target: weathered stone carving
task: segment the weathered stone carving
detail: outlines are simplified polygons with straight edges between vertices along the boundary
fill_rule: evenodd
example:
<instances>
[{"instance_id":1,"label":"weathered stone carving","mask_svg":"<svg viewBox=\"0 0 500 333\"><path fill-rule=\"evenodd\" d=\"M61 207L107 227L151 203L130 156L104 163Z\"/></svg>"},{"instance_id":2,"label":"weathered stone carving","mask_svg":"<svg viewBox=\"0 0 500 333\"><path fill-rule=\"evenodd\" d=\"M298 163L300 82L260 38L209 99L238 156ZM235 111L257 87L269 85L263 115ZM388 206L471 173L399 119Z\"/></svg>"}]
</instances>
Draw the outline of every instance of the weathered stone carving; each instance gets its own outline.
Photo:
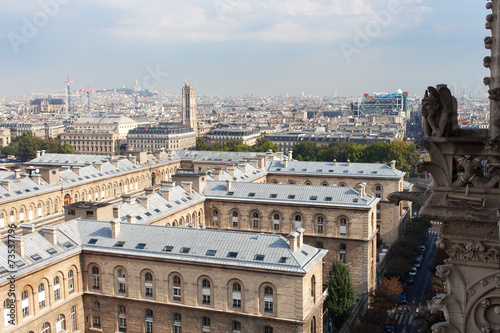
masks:
<instances>
[{"instance_id":1,"label":"weathered stone carving","mask_svg":"<svg viewBox=\"0 0 500 333\"><path fill-rule=\"evenodd\" d=\"M454 333L459 331L454 327L454 326L449 323L445 322L435 323L431 328L432 329L432 333Z\"/></svg>"},{"instance_id":2,"label":"weathered stone carving","mask_svg":"<svg viewBox=\"0 0 500 333\"><path fill-rule=\"evenodd\" d=\"M451 94L450 90L443 84L441 85L437 85L436 88L432 87L428 87L424 97L422 100L422 115L424 118L424 131L426 136L447 137L455 135L456 131L458 130L457 111L457 103L455 98Z\"/></svg>"},{"instance_id":3,"label":"weathered stone carving","mask_svg":"<svg viewBox=\"0 0 500 333\"><path fill-rule=\"evenodd\" d=\"M487 325L482 325L481 328L481 332L487 333L491 333L492 331L492 330L491 326Z\"/></svg>"},{"instance_id":4,"label":"weathered stone carving","mask_svg":"<svg viewBox=\"0 0 500 333\"><path fill-rule=\"evenodd\" d=\"M396 205L399 205L400 201L410 201L420 205L424 204L427 198L426 193L422 192L393 192L395 193L390 193L387 197L388 200Z\"/></svg>"},{"instance_id":5,"label":"weathered stone carving","mask_svg":"<svg viewBox=\"0 0 500 333\"><path fill-rule=\"evenodd\" d=\"M450 257L450 259L457 260L481 262L490 263L500 263L500 251L498 248L486 246L483 242L479 242L471 241L464 243L453 243L448 240L443 238L439 238L435 245L439 248L445 250ZM438 274L438 271L435 273Z\"/></svg>"},{"instance_id":6,"label":"weathered stone carving","mask_svg":"<svg viewBox=\"0 0 500 333\"><path fill-rule=\"evenodd\" d=\"M491 58L490 56L486 56L483 60L483 66L487 68L489 68L491 63Z\"/></svg>"},{"instance_id":7,"label":"weathered stone carving","mask_svg":"<svg viewBox=\"0 0 500 333\"><path fill-rule=\"evenodd\" d=\"M444 279L448 277L451 273L451 266L449 265L438 265L436 268L436 272L435 274L442 279Z\"/></svg>"},{"instance_id":8,"label":"weathered stone carving","mask_svg":"<svg viewBox=\"0 0 500 333\"><path fill-rule=\"evenodd\" d=\"M492 44L493 42L493 38L489 36L488 36L484 38L484 42L486 50L487 49L491 49Z\"/></svg>"},{"instance_id":9,"label":"weathered stone carving","mask_svg":"<svg viewBox=\"0 0 500 333\"><path fill-rule=\"evenodd\" d=\"M489 299L483 299L485 300L481 301L481 306L484 308L486 308L490 306L490 304L491 304Z\"/></svg>"}]
</instances>

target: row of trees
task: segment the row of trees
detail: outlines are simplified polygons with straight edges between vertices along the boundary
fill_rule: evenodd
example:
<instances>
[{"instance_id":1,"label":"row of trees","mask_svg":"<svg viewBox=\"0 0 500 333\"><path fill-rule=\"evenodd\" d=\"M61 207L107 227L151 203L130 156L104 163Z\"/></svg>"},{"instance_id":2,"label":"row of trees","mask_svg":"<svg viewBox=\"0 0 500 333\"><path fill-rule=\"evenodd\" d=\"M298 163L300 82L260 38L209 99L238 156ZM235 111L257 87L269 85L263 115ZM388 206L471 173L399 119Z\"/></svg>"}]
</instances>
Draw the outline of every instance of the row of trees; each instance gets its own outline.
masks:
<instances>
[{"instance_id":1,"label":"row of trees","mask_svg":"<svg viewBox=\"0 0 500 333\"><path fill-rule=\"evenodd\" d=\"M248 152L267 152L269 149L276 153L279 149L279 147L271 142L269 139L262 137L257 139L256 145L252 146L247 145L238 140L231 140L226 143L222 145L218 143L214 143L209 145L204 142L202 137L196 137L196 150L213 151L225 151Z\"/></svg>"},{"instance_id":2,"label":"row of trees","mask_svg":"<svg viewBox=\"0 0 500 333\"><path fill-rule=\"evenodd\" d=\"M377 142L364 146L358 144L341 141L331 142L328 146L318 145L314 142L308 141L299 143L294 147L293 156L296 160L313 161L332 161L335 159L340 162L350 160L351 162L368 163L382 163L387 164L394 159L396 162L396 167L400 170L408 174L416 172L416 165L420 158L420 156L413 143L400 140L396 140L391 143Z\"/></svg>"},{"instance_id":3,"label":"row of trees","mask_svg":"<svg viewBox=\"0 0 500 333\"><path fill-rule=\"evenodd\" d=\"M389 250L388 255L389 260L386 267L386 276L392 277L393 276L403 277L409 272L414 262L420 251L419 246L425 243L427 236L427 230L431 227L431 223L429 221L418 218L412 218L408 223L406 227L405 235L394 243Z\"/></svg>"},{"instance_id":4,"label":"row of trees","mask_svg":"<svg viewBox=\"0 0 500 333\"><path fill-rule=\"evenodd\" d=\"M36 157L36 151L40 150L44 150L48 153L75 154L74 150L72 146L66 143L62 145L59 140L51 138L47 139L43 139L35 136L31 132L27 132L22 135L15 137L8 146L2 148L1 150L3 154L14 155L22 161L27 161Z\"/></svg>"}]
</instances>

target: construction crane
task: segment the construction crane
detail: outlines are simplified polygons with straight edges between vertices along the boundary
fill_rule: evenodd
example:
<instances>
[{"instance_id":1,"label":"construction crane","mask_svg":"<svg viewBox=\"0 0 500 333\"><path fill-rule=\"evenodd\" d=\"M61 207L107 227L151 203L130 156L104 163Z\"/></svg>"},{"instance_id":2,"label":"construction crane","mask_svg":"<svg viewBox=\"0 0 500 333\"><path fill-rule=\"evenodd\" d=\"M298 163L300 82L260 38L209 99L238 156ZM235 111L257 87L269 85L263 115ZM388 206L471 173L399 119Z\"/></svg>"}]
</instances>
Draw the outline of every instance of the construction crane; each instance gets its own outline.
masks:
<instances>
[{"instance_id":1,"label":"construction crane","mask_svg":"<svg viewBox=\"0 0 500 333\"><path fill-rule=\"evenodd\" d=\"M87 85L87 89L85 90L79 90L79 92L83 92L87 94L87 112L90 113L90 92L101 91L105 90L103 89L94 89L90 90L89 87L89 85Z\"/></svg>"},{"instance_id":2,"label":"construction crane","mask_svg":"<svg viewBox=\"0 0 500 333\"><path fill-rule=\"evenodd\" d=\"M65 80L65 82L67 85L67 102L68 106L67 108L67 112L70 113L71 109L71 98L70 83L74 83L76 81L70 81L69 75L66 82Z\"/></svg>"},{"instance_id":3,"label":"construction crane","mask_svg":"<svg viewBox=\"0 0 500 333\"><path fill-rule=\"evenodd\" d=\"M135 99L135 109L136 113L138 109L138 97L147 97L143 95L132 95Z\"/></svg>"}]
</instances>

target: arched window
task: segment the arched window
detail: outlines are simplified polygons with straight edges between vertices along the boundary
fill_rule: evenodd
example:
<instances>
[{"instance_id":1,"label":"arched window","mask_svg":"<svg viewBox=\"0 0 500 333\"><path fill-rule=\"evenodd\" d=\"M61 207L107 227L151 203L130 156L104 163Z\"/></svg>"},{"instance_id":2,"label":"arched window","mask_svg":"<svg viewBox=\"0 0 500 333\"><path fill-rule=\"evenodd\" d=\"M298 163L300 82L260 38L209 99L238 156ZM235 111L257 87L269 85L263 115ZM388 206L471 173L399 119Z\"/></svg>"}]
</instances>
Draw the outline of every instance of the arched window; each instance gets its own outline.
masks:
<instances>
[{"instance_id":1,"label":"arched window","mask_svg":"<svg viewBox=\"0 0 500 333\"><path fill-rule=\"evenodd\" d=\"M264 333L274 333L273 327L269 326L265 326L264 329Z\"/></svg>"},{"instance_id":2,"label":"arched window","mask_svg":"<svg viewBox=\"0 0 500 333\"><path fill-rule=\"evenodd\" d=\"M37 207L37 217L40 218L42 217L42 206L40 202Z\"/></svg>"},{"instance_id":3,"label":"arched window","mask_svg":"<svg viewBox=\"0 0 500 333\"><path fill-rule=\"evenodd\" d=\"M232 226L233 228L237 228L238 226L238 213L237 211L233 211L232 214Z\"/></svg>"},{"instance_id":4,"label":"arched window","mask_svg":"<svg viewBox=\"0 0 500 333\"><path fill-rule=\"evenodd\" d=\"M117 274L117 287L118 293L126 293L126 278L125 271L122 269L118 269Z\"/></svg>"},{"instance_id":5,"label":"arched window","mask_svg":"<svg viewBox=\"0 0 500 333\"><path fill-rule=\"evenodd\" d=\"M378 198L382 198L382 186L378 184L375 187L375 196Z\"/></svg>"},{"instance_id":6,"label":"arched window","mask_svg":"<svg viewBox=\"0 0 500 333\"><path fill-rule=\"evenodd\" d=\"M150 309L146 309L145 312L145 333L153 333L153 311Z\"/></svg>"},{"instance_id":7,"label":"arched window","mask_svg":"<svg viewBox=\"0 0 500 333\"><path fill-rule=\"evenodd\" d=\"M262 300L264 313L273 314L275 309L274 289L270 286L265 286L263 290L263 298Z\"/></svg>"},{"instance_id":8,"label":"arched window","mask_svg":"<svg viewBox=\"0 0 500 333\"><path fill-rule=\"evenodd\" d=\"M323 234L324 232L324 218L322 216L318 216L317 219L317 221L316 230L318 234Z\"/></svg>"},{"instance_id":9,"label":"arched window","mask_svg":"<svg viewBox=\"0 0 500 333\"><path fill-rule=\"evenodd\" d=\"M64 197L64 205L68 205L71 204L71 198L70 194L66 194Z\"/></svg>"},{"instance_id":10,"label":"arched window","mask_svg":"<svg viewBox=\"0 0 500 333\"><path fill-rule=\"evenodd\" d=\"M345 263L346 263L346 245L344 244L340 244L339 253L339 260Z\"/></svg>"},{"instance_id":11,"label":"arched window","mask_svg":"<svg viewBox=\"0 0 500 333\"><path fill-rule=\"evenodd\" d=\"M111 195L111 187L109 184L107 187L107 196L110 197Z\"/></svg>"},{"instance_id":12,"label":"arched window","mask_svg":"<svg viewBox=\"0 0 500 333\"><path fill-rule=\"evenodd\" d=\"M145 286L144 284L145 290L145 296L148 297L153 297L153 278L151 273L147 272L144 276L144 280Z\"/></svg>"},{"instance_id":13,"label":"arched window","mask_svg":"<svg viewBox=\"0 0 500 333\"><path fill-rule=\"evenodd\" d=\"M60 280L58 276L57 275L54 279L54 284L53 282L54 288L54 299L55 301L60 300Z\"/></svg>"},{"instance_id":14,"label":"arched window","mask_svg":"<svg viewBox=\"0 0 500 333\"><path fill-rule=\"evenodd\" d=\"M316 333L316 319L314 316L311 320L311 326L310 333Z\"/></svg>"},{"instance_id":15,"label":"arched window","mask_svg":"<svg viewBox=\"0 0 500 333\"><path fill-rule=\"evenodd\" d=\"M342 236L346 236L347 234L347 219L345 217L341 217L339 221L339 234Z\"/></svg>"},{"instance_id":16,"label":"arched window","mask_svg":"<svg viewBox=\"0 0 500 333\"><path fill-rule=\"evenodd\" d=\"M51 201L49 200L47 200L46 205L46 214L47 216L50 215L51 207Z\"/></svg>"},{"instance_id":17,"label":"arched window","mask_svg":"<svg viewBox=\"0 0 500 333\"><path fill-rule=\"evenodd\" d=\"M78 202L78 193L75 193L74 196L74 202Z\"/></svg>"},{"instance_id":18,"label":"arched window","mask_svg":"<svg viewBox=\"0 0 500 333\"><path fill-rule=\"evenodd\" d=\"M311 182L309 181L305 181L305 183L303 184L307 185L311 185Z\"/></svg>"},{"instance_id":19,"label":"arched window","mask_svg":"<svg viewBox=\"0 0 500 333\"><path fill-rule=\"evenodd\" d=\"M233 321L232 324L232 333L241 333L241 323L237 321Z\"/></svg>"},{"instance_id":20,"label":"arched window","mask_svg":"<svg viewBox=\"0 0 500 333\"><path fill-rule=\"evenodd\" d=\"M81 200L79 201L84 201L82 202L87 201L85 199L86 193L84 190L81 194Z\"/></svg>"},{"instance_id":21,"label":"arched window","mask_svg":"<svg viewBox=\"0 0 500 333\"><path fill-rule=\"evenodd\" d=\"M51 333L51 327L49 323L47 322L42 325L41 332L39 333Z\"/></svg>"},{"instance_id":22,"label":"arched window","mask_svg":"<svg viewBox=\"0 0 500 333\"><path fill-rule=\"evenodd\" d=\"M279 231L280 229L280 215L278 214L274 214L273 219L273 230L275 231Z\"/></svg>"},{"instance_id":23,"label":"arched window","mask_svg":"<svg viewBox=\"0 0 500 333\"><path fill-rule=\"evenodd\" d=\"M173 316L173 333L181 333L181 327L182 323L181 318L182 320L181 314L177 313L174 313Z\"/></svg>"},{"instance_id":24,"label":"arched window","mask_svg":"<svg viewBox=\"0 0 500 333\"><path fill-rule=\"evenodd\" d=\"M73 270L70 270L68 273L68 291L70 294L74 292L74 275Z\"/></svg>"},{"instance_id":25,"label":"arched window","mask_svg":"<svg viewBox=\"0 0 500 333\"><path fill-rule=\"evenodd\" d=\"M22 303L22 313L23 317L25 317L29 315L29 294L27 290L24 290L22 293L21 297Z\"/></svg>"},{"instance_id":26,"label":"arched window","mask_svg":"<svg viewBox=\"0 0 500 333\"><path fill-rule=\"evenodd\" d=\"M10 211L10 223L15 223L15 215L14 211Z\"/></svg>"},{"instance_id":27,"label":"arched window","mask_svg":"<svg viewBox=\"0 0 500 333\"><path fill-rule=\"evenodd\" d=\"M72 326L72 330L76 330L77 328L76 311L76 306L72 306L71 309L71 318Z\"/></svg>"},{"instance_id":28,"label":"arched window","mask_svg":"<svg viewBox=\"0 0 500 333\"><path fill-rule=\"evenodd\" d=\"M202 286L201 291L201 303L204 305L211 305L211 285L210 280L209 280L205 278L201 281Z\"/></svg>"},{"instance_id":29,"label":"arched window","mask_svg":"<svg viewBox=\"0 0 500 333\"><path fill-rule=\"evenodd\" d=\"M316 300L316 280L314 274L311 278L311 296L313 299L314 304Z\"/></svg>"},{"instance_id":30,"label":"arched window","mask_svg":"<svg viewBox=\"0 0 500 333\"><path fill-rule=\"evenodd\" d=\"M20 222L24 222L24 208L20 208ZM2 215L2 220L3 218L3 213ZM2 226L3 228L3 223Z\"/></svg>"},{"instance_id":31,"label":"arched window","mask_svg":"<svg viewBox=\"0 0 500 333\"><path fill-rule=\"evenodd\" d=\"M66 329L65 316L62 314L60 314L57 319L56 324L56 333L58 333Z\"/></svg>"},{"instance_id":32,"label":"arched window","mask_svg":"<svg viewBox=\"0 0 500 333\"><path fill-rule=\"evenodd\" d=\"M294 219L295 223L295 229L298 229L302 227L302 223L301 222L302 220L301 215L296 214Z\"/></svg>"},{"instance_id":33,"label":"arched window","mask_svg":"<svg viewBox=\"0 0 500 333\"><path fill-rule=\"evenodd\" d=\"M45 295L45 285L42 283L40 283L38 287L38 295L39 309L41 309L45 308L46 304Z\"/></svg>"},{"instance_id":34,"label":"arched window","mask_svg":"<svg viewBox=\"0 0 500 333\"><path fill-rule=\"evenodd\" d=\"M181 279L179 275L175 275L172 277L173 295L173 300L176 301L181 301L182 299L182 287L181 283L182 283Z\"/></svg>"},{"instance_id":35,"label":"arched window","mask_svg":"<svg viewBox=\"0 0 500 333\"><path fill-rule=\"evenodd\" d=\"M12 302L10 298L6 298L3 303L4 319L4 327L7 327L14 324L13 320L15 320L10 316L11 310L11 308L14 307L15 309L15 303Z\"/></svg>"},{"instance_id":36,"label":"arched window","mask_svg":"<svg viewBox=\"0 0 500 333\"><path fill-rule=\"evenodd\" d=\"M233 309L237 309L237 310L241 309L242 305L242 301L241 288L242 290L240 283L236 282L235 281L232 285L232 305Z\"/></svg>"},{"instance_id":37,"label":"arched window","mask_svg":"<svg viewBox=\"0 0 500 333\"><path fill-rule=\"evenodd\" d=\"M329 183L327 182L322 182L322 186L329 186Z\"/></svg>"},{"instance_id":38,"label":"arched window","mask_svg":"<svg viewBox=\"0 0 500 333\"><path fill-rule=\"evenodd\" d=\"M122 184L120 181L119 186L118 194L121 194L122 192Z\"/></svg>"},{"instance_id":39,"label":"arched window","mask_svg":"<svg viewBox=\"0 0 500 333\"><path fill-rule=\"evenodd\" d=\"M100 319L100 312L99 314L100 308L100 303L96 301L92 303L92 311L93 309L92 316L92 327L97 328L101 328Z\"/></svg>"},{"instance_id":40,"label":"arched window","mask_svg":"<svg viewBox=\"0 0 500 333\"><path fill-rule=\"evenodd\" d=\"M338 186L343 187L347 186L346 185L346 184L342 182L338 184Z\"/></svg>"},{"instance_id":41,"label":"arched window","mask_svg":"<svg viewBox=\"0 0 500 333\"><path fill-rule=\"evenodd\" d=\"M213 226L218 226L218 217L219 213L217 209L215 209L212 211L212 215L211 224Z\"/></svg>"},{"instance_id":42,"label":"arched window","mask_svg":"<svg viewBox=\"0 0 500 333\"><path fill-rule=\"evenodd\" d=\"M57 213L59 208L59 203L58 198L55 198L54 203L54 213Z\"/></svg>"},{"instance_id":43,"label":"arched window","mask_svg":"<svg viewBox=\"0 0 500 333\"><path fill-rule=\"evenodd\" d=\"M92 289L95 290L99 290L100 288L100 281L99 268L95 266L91 268L92 276Z\"/></svg>"},{"instance_id":44,"label":"arched window","mask_svg":"<svg viewBox=\"0 0 500 333\"><path fill-rule=\"evenodd\" d=\"M29 221L33 220L33 208L30 204L28 211L28 219Z\"/></svg>"},{"instance_id":45,"label":"arched window","mask_svg":"<svg viewBox=\"0 0 500 333\"><path fill-rule=\"evenodd\" d=\"M381 207L379 203L376 207L376 210L377 220L381 220Z\"/></svg>"},{"instance_id":46,"label":"arched window","mask_svg":"<svg viewBox=\"0 0 500 333\"><path fill-rule=\"evenodd\" d=\"M0 228L4 228L5 226L5 218L3 213L0 213Z\"/></svg>"},{"instance_id":47,"label":"arched window","mask_svg":"<svg viewBox=\"0 0 500 333\"><path fill-rule=\"evenodd\" d=\"M121 332L126 332L126 310L125 306L118 306L118 331Z\"/></svg>"},{"instance_id":48,"label":"arched window","mask_svg":"<svg viewBox=\"0 0 500 333\"><path fill-rule=\"evenodd\" d=\"M254 212L252 218L252 226L254 229L258 229L259 227L259 214L256 212Z\"/></svg>"},{"instance_id":49,"label":"arched window","mask_svg":"<svg viewBox=\"0 0 500 333\"><path fill-rule=\"evenodd\" d=\"M207 317L202 317L202 332L211 332L211 319Z\"/></svg>"}]
</instances>

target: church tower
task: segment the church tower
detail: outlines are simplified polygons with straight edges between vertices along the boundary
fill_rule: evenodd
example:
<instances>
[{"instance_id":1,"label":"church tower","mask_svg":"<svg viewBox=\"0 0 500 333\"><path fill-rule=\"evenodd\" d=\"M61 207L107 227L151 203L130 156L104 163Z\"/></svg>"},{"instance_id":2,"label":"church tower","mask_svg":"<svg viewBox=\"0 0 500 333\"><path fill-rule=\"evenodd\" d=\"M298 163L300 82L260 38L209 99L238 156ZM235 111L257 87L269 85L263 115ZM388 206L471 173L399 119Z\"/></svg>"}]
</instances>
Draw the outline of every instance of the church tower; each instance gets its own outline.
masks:
<instances>
[{"instance_id":1,"label":"church tower","mask_svg":"<svg viewBox=\"0 0 500 333\"><path fill-rule=\"evenodd\" d=\"M197 133L197 113L196 98L195 89L193 85L189 86L186 81L182 89L182 121L183 125L190 127Z\"/></svg>"}]
</instances>

